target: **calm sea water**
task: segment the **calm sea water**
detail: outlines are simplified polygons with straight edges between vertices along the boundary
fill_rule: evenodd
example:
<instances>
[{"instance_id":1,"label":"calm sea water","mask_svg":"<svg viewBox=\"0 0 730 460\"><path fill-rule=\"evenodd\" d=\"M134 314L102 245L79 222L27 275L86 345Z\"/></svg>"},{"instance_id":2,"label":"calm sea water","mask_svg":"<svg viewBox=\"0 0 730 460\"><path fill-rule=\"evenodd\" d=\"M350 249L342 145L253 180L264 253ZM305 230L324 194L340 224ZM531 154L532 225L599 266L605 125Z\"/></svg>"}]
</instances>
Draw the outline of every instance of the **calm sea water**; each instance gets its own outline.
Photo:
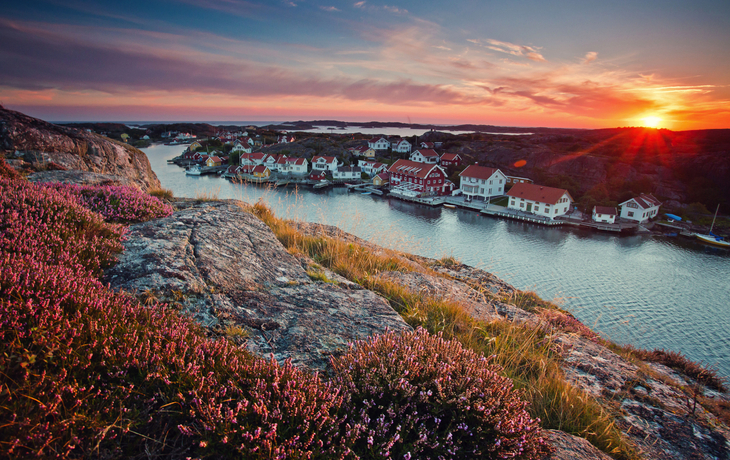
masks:
<instances>
[{"instance_id":1,"label":"calm sea water","mask_svg":"<svg viewBox=\"0 0 730 460\"><path fill-rule=\"evenodd\" d=\"M483 216L471 211L427 207L398 200L346 192L343 188L321 191L267 188L235 184L212 176L188 177L180 167L165 162L181 153L181 146L156 145L145 150L163 186L172 190L176 196L194 197L200 193L215 193L221 198L233 198L251 202L264 199L279 216L332 225L381 245L434 258L452 255L464 263L490 271L520 289L533 290L546 300L556 300L586 324L612 340L645 348L661 348L681 352L694 360L716 366L722 375L730 376L730 251L708 247L687 239L644 235L620 236L562 228L552 228Z\"/></svg>"}]
</instances>

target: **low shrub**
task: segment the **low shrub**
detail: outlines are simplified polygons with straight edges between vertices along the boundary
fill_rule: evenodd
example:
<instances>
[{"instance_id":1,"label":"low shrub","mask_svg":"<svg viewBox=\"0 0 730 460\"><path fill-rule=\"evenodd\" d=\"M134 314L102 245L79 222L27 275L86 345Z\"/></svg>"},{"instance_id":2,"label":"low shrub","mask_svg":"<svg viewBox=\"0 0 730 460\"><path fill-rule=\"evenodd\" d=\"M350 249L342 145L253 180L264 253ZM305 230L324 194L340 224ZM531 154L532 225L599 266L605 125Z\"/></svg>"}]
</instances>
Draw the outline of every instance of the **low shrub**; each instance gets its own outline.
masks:
<instances>
[{"instance_id":1,"label":"low shrub","mask_svg":"<svg viewBox=\"0 0 730 460\"><path fill-rule=\"evenodd\" d=\"M96 274L116 260L116 254L123 250L120 240L125 231L123 227L104 222L101 216L82 207L71 197L49 188L40 187L23 180L0 179L0 253L24 254L32 255L34 259L48 264L82 268Z\"/></svg>"},{"instance_id":2,"label":"low shrub","mask_svg":"<svg viewBox=\"0 0 730 460\"><path fill-rule=\"evenodd\" d=\"M7 165L4 158L0 156L0 178L13 179L20 179L21 175L13 168Z\"/></svg>"},{"instance_id":3,"label":"low shrub","mask_svg":"<svg viewBox=\"0 0 730 460\"><path fill-rule=\"evenodd\" d=\"M173 208L169 205L133 187L121 186L98 186L52 183L41 184L47 188L55 189L61 193L74 198L85 207L100 214L108 221L127 224L147 221L155 218L166 217L172 214Z\"/></svg>"},{"instance_id":4,"label":"low shrub","mask_svg":"<svg viewBox=\"0 0 730 460\"><path fill-rule=\"evenodd\" d=\"M462 347L459 342L444 340L441 335L432 335L422 328L412 332L396 334L392 332L353 344L347 353L331 361L335 380L348 394L344 407L350 418L351 427L360 433L353 450L364 458L446 458L450 459L493 458L541 458L551 450L542 435L537 420L531 418L526 410L527 404L513 387L511 380L500 375L501 369L488 358Z\"/></svg>"},{"instance_id":5,"label":"low shrub","mask_svg":"<svg viewBox=\"0 0 730 460\"><path fill-rule=\"evenodd\" d=\"M347 451L337 415L343 397L337 387L288 364L254 358L225 338L210 340L203 329L154 301L146 308L130 295L111 291L94 278L121 247L122 227L104 222L100 216L82 207L68 194L16 180L0 179L0 410L0 458L179 458L190 457L271 459L282 458L342 457Z\"/></svg>"}]
</instances>

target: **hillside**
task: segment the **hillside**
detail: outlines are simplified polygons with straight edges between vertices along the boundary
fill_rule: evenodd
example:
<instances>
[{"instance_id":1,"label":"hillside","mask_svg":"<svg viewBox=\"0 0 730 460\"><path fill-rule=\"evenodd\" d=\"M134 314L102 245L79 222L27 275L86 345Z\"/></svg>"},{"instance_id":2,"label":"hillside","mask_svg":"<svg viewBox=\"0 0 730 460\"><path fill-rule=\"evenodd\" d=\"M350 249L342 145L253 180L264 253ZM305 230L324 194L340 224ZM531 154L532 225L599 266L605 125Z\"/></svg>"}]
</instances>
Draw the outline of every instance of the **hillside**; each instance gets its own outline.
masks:
<instances>
[{"instance_id":1,"label":"hillside","mask_svg":"<svg viewBox=\"0 0 730 460\"><path fill-rule=\"evenodd\" d=\"M0 106L0 152L4 153L9 162L20 169L25 168L28 172L45 171L44 180L53 180L54 174L48 170L65 170L84 171L106 176L112 182L135 184L145 190L160 187L160 182L152 170L148 159L143 152L129 145L84 130L55 125L14 111L8 110Z\"/></svg>"}]
</instances>

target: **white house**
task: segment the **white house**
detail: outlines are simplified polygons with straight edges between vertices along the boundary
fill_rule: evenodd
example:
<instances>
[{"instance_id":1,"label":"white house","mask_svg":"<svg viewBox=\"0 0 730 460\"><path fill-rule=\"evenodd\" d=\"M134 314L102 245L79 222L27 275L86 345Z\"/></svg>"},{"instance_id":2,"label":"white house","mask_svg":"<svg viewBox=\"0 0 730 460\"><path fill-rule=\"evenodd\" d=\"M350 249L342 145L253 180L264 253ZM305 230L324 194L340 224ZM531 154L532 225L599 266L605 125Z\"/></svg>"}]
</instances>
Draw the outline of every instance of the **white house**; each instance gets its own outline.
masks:
<instances>
[{"instance_id":1,"label":"white house","mask_svg":"<svg viewBox=\"0 0 730 460\"><path fill-rule=\"evenodd\" d=\"M393 152L404 153L410 153L412 146L407 140L400 138L391 141L391 147Z\"/></svg>"},{"instance_id":2,"label":"white house","mask_svg":"<svg viewBox=\"0 0 730 460\"><path fill-rule=\"evenodd\" d=\"M387 170L387 166L386 164L374 161L363 160L359 160L358 165L361 169L365 173L372 177Z\"/></svg>"},{"instance_id":3,"label":"white house","mask_svg":"<svg viewBox=\"0 0 730 460\"><path fill-rule=\"evenodd\" d=\"M279 143L291 143L295 141L295 139L294 137L289 135L284 134L278 136L277 141Z\"/></svg>"},{"instance_id":4,"label":"white house","mask_svg":"<svg viewBox=\"0 0 730 460\"><path fill-rule=\"evenodd\" d=\"M252 153L243 153L240 157L240 165L259 165L263 164L265 154L261 152L254 152Z\"/></svg>"},{"instance_id":5,"label":"white house","mask_svg":"<svg viewBox=\"0 0 730 460\"><path fill-rule=\"evenodd\" d=\"M275 154L266 154L263 160L263 164L268 167L270 171L275 172L273 171L278 171L283 163L282 159L287 157L285 155Z\"/></svg>"},{"instance_id":6,"label":"white house","mask_svg":"<svg viewBox=\"0 0 730 460\"><path fill-rule=\"evenodd\" d=\"M526 212L552 219L565 214L570 211L573 199L567 190L543 186L527 183L517 183L508 191L507 196L509 197L508 208Z\"/></svg>"},{"instance_id":7,"label":"white house","mask_svg":"<svg viewBox=\"0 0 730 460\"><path fill-rule=\"evenodd\" d=\"M308 160L305 158L300 158L288 157L284 159L286 165L280 168L280 172L283 172L287 174L300 175L306 175L308 171Z\"/></svg>"},{"instance_id":8,"label":"white house","mask_svg":"<svg viewBox=\"0 0 730 460\"><path fill-rule=\"evenodd\" d=\"M382 137L377 138L373 138L368 141L368 146L373 149L377 151L378 150L387 150L391 145L387 138Z\"/></svg>"},{"instance_id":9,"label":"white house","mask_svg":"<svg viewBox=\"0 0 730 460\"><path fill-rule=\"evenodd\" d=\"M594 206L592 213L592 220L596 222L603 223L607 223L614 224L618 213L616 207Z\"/></svg>"},{"instance_id":10,"label":"white house","mask_svg":"<svg viewBox=\"0 0 730 460\"><path fill-rule=\"evenodd\" d=\"M421 142L420 147L420 148L425 149L435 149L435 143L433 142Z\"/></svg>"},{"instance_id":11,"label":"white house","mask_svg":"<svg viewBox=\"0 0 730 460\"><path fill-rule=\"evenodd\" d=\"M355 156L359 156L367 158L375 158L376 154L375 150L368 146L358 146L356 147L351 147L347 149L351 154Z\"/></svg>"},{"instance_id":12,"label":"white house","mask_svg":"<svg viewBox=\"0 0 730 460\"><path fill-rule=\"evenodd\" d=\"M410 156L410 161L421 163L432 164L437 164L439 160L439 155L434 150L430 149L421 149L413 152Z\"/></svg>"},{"instance_id":13,"label":"white house","mask_svg":"<svg viewBox=\"0 0 730 460\"><path fill-rule=\"evenodd\" d=\"M361 179L361 175L362 171L360 167L356 166L343 166L332 172L333 179L338 180L357 180Z\"/></svg>"},{"instance_id":14,"label":"white house","mask_svg":"<svg viewBox=\"0 0 730 460\"><path fill-rule=\"evenodd\" d=\"M338 168L338 164L336 158L331 156L315 156L312 160L312 170L318 170L325 171L327 170L332 171L336 171Z\"/></svg>"},{"instance_id":15,"label":"white house","mask_svg":"<svg viewBox=\"0 0 730 460\"><path fill-rule=\"evenodd\" d=\"M632 220L642 223L647 221L657 215L660 207L662 203L650 194L642 194L638 197L636 197L619 204L621 208L620 218Z\"/></svg>"},{"instance_id":16,"label":"white house","mask_svg":"<svg viewBox=\"0 0 730 460\"><path fill-rule=\"evenodd\" d=\"M252 149L252 146L247 143L239 142L241 141L236 140L231 150L232 153L251 153Z\"/></svg>"},{"instance_id":17,"label":"white house","mask_svg":"<svg viewBox=\"0 0 730 460\"><path fill-rule=\"evenodd\" d=\"M470 165L460 173L460 189L464 195L471 198L486 199L490 197L503 195L505 186L507 181L506 175L498 169L475 165Z\"/></svg>"}]
</instances>

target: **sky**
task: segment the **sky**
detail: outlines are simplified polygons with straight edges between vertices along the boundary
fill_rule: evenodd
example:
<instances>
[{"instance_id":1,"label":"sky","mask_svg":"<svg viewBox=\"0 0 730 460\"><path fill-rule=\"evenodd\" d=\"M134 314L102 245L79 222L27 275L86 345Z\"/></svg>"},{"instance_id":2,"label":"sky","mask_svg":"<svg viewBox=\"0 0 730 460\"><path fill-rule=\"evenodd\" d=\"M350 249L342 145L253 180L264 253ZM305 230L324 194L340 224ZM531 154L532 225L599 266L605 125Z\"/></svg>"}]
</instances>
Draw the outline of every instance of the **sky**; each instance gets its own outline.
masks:
<instances>
[{"instance_id":1,"label":"sky","mask_svg":"<svg viewBox=\"0 0 730 460\"><path fill-rule=\"evenodd\" d=\"M324 119L439 124L487 124L503 126L587 128L647 126L680 130L730 127L730 0L615 0L611 1L575 0L531 1L451 0L445 3L431 0L269 0L90 1L82 0L43 1L4 2L0 14L0 105L49 121L287 121Z\"/></svg>"}]
</instances>

